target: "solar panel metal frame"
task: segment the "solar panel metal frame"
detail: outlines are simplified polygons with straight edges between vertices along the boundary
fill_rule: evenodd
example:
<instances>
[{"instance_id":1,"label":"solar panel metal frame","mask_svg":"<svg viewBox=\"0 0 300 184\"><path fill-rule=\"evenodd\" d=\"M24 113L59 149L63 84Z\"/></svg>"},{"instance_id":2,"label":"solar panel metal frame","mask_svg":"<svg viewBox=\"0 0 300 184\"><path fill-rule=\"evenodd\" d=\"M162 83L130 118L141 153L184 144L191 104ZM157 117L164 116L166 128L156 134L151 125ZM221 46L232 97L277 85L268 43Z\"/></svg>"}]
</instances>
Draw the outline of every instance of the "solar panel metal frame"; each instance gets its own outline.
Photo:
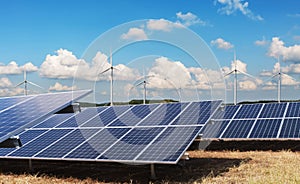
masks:
<instances>
[{"instance_id":1,"label":"solar panel metal frame","mask_svg":"<svg viewBox=\"0 0 300 184\"><path fill-rule=\"evenodd\" d=\"M184 110L177 114L168 125L162 125L142 126L138 126L142 121L161 106L162 104L158 105L155 110L142 119L139 123L133 126L124 126L126 127L119 126L109 127L109 124L104 127L94 127L99 130L94 136L98 133L106 129L113 128L118 128L120 129L129 128L129 131L124 135L117 139L117 141L113 144L116 144L116 142L120 142L123 137L124 137L135 128L158 128L160 127L164 129L160 133L147 145L146 145L138 155L140 155L150 147L154 141L159 138L162 133L169 128L175 127L181 128L190 127L195 127L194 132L199 126L199 130L191 137L187 137L192 140L193 140L197 137L199 133L206 123L210 121L210 119L221 105L221 101L210 101L218 104L212 112L211 112L209 117L204 124L179 125L171 125L184 111ZM4 156L0 156L0 158L26 159L49 160L57 160L80 161L86 161L109 162L119 162L123 163L144 164L176 164L184 153L192 143L194 141L191 141L187 144L182 142L182 145L186 145L185 149L182 151L176 161L162 161L140 160L117 160L119 159L113 160L97 159L66 158L67 155L73 152L75 148L73 149L67 154L60 158L35 157L23 157L17 156L19 157L8 156L16 151L10 152ZM58 129L68 129L66 128L54 128L66 121L66 119L54 127L47 130L42 134L40 136L51 130ZM90 129L83 127L77 127L72 129L69 133L74 131L77 129ZM89 140L84 140L78 147L82 145ZM193 102L191 102L184 108L186 109ZM66 135L62 137L61 136L60 140L68 136ZM30 141L30 142L39 138L37 137ZM28 129L25 131L35 130L34 129ZM38 128L37 130L43 130L43 128ZM48 145L49 146L43 150L47 149L52 145ZM106 152L102 152L98 157L103 154ZM111 124L116 120L112 120L110 124ZM105 110L98 113L100 114L104 112ZM106 149L109 150L112 146ZM24 146L29 143L28 141ZM124 113L119 116L122 116L125 112ZM120 117L118 116L116 119ZM59 140L56 141L59 142Z\"/></svg>"},{"instance_id":2,"label":"solar panel metal frame","mask_svg":"<svg viewBox=\"0 0 300 184\"><path fill-rule=\"evenodd\" d=\"M46 113L33 120L14 130L10 132L5 135L0 137L0 142L2 142L17 134L21 132L26 128L27 128L36 124L40 121L42 120L49 115L58 111L72 104L72 101L75 101L91 93L93 91L91 90L79 90L81 91L63 92L57 93L53 93L53 95L57 95L65 93L69 93L73 95L74 92L80 92L84 93L74 98L72 96L72 100L71 100L60 106L50 111L47 112L49 113ZM7 110L17 106L18 105L25 103L30 100L35 98L39 95L30 95L28 99L17 104L12 106L0 112L3 112ZM39 96L47 95L51 94L52 95L51 93L47 93L45 94L40 94Z\"/></svg>"}]
</instances>

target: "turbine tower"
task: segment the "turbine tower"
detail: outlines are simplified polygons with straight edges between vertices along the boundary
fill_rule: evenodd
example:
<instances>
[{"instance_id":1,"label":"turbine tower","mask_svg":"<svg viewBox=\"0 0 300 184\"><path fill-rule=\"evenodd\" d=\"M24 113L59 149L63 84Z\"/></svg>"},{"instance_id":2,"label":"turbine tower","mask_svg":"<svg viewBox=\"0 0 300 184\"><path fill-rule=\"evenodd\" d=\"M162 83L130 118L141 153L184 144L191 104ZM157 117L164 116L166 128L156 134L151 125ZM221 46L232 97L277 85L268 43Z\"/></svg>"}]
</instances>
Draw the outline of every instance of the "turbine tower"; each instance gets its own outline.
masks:
<instances>
[{"instance_id":1,"label":"turbine tower","mask_svg":"<svg viewBox=\"0 0 300 184\"><path fill-rule=\"evenodd\" d=\"M24 80L15 86L16 87L20 86L24 84L24 95L27 96L28 94L28 89L27 84L30 84L39 88L44 89L42 87L34 83L27 80L27 77L26 70L24 70Z\"/></svg>"},{"instance_id":2,"label":"turbine tower","mask_svg":"<svg viewBox=\"0 0 300 184\"><path fill-rule=\"evenodd\" d=\"M277 97L279 98L277 99L279 104L281 101L281 88L282 80L282 76L283 72L282 74L281 69L280 61L279 57L277 58L278 60L279 69L278 67L278 73L274 74L271 78L277 77L278 75L278 79L277 94L278 96Z\"/></svg>"},{"instance_id":3,"label":"turbine tower","mask_svg":"<svg viewBox=\"0 0 300 184\"><path fill-rule=\"evenodd\" d=\"M111 74L110 79L110 105L113 106L113 73L114 69L118 69L113 66L112 58L112 54L110 50L110 67L104 70L104 71L100 73L100 75L104 73L105 73L110 70L110 76Z\"/></svg>"},{"instance_id":4,"label":"turbine tower","mask_svg":"<svg viewBox=\"0 0 300 184\"><path fill-rule=\"evenodd\" d=\"M234 69L225 75L225 77L230 75L233 74L234 74L234 91L233 89L234 96L233 94L234 98L234 105L238 104L237 103L237 90L238 86L237 83L238 85L237 80L237 74L239 73L243 74L247 76L255 79L255 77L247 73L241 71L237 69L236 56L235 50L234 52Z\"/></svg>"}]
</instances>

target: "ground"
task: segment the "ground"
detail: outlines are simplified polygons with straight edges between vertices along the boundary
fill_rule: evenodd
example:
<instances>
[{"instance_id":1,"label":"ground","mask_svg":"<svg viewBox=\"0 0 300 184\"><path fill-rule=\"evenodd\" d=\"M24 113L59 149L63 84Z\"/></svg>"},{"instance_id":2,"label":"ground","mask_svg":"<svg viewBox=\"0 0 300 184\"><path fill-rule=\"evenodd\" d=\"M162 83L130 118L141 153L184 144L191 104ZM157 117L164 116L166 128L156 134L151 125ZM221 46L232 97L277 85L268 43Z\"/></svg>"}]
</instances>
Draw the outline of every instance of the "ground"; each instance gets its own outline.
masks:
<instances>
[{"instance_id":1,"label":"ground","mask_svg":"<svg viewBox=\"0 0 300 184\"><path fill-rule=\"evenodd\" d=\"M182 162L178 165L156 165L156 171L157 179L153 180L149 179L150 173L150 169L149 165L142 165L136 166L120 164L104 163L65 162L65 161L56 162L50 161L33 161L33 171L28 172L28 161L22 160L0 160L1 169L0 176L0 183L8 184L13 183L76 183L82 184L89 183L223 183L300 183L300 152L282 151L273 152L271 151L251 151L247 152L229 151L189 151L190 157L190 161Z\"/></svg>"}]
</instances>

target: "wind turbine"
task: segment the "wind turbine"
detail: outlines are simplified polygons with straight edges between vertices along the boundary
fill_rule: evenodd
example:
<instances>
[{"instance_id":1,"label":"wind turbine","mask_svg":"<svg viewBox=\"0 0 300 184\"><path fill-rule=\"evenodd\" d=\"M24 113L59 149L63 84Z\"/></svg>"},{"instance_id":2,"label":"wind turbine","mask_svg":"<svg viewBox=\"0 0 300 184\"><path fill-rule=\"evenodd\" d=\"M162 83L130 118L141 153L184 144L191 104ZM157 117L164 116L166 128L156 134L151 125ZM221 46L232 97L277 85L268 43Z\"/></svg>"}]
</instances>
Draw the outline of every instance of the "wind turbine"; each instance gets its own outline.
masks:
<instances>
[{"instance_id":1,"label":"wind turbine","mask_svg":"<svg viewBox=\"0 0 300 184\"><path fill-rule=\"evenodd\" d=\"M234 52L234 69L225 75L225 77L230 75L233 74L234 74L234 105L238 104L237 103L237 74L239 73L243 74L247 76L255 79L255 77L247 73L241 71L237 69L236 56L235 50Z\"/></svg>"},{"instance_id":2,"label":"wind turbine","mask_svg":"<svg viewBox=\"0 0 300 184\"><path fill-rule=\"evenodd\" d=\"M145 71L142 72L144 73L143 80L141 82L135 85L136 87L142 85L143 85L144 92L143 99L143 104L146 104L147 87L146 89L146 87L148 83L147 80L147 78L154 77L154 75L150 75L146 76L145 73Z\"/></svg>"},{"instance_id":3,"label":"wind turbine","mask_svg":"<svg viewBox=\"0 0 300 184\"><path fill-rule=\"evenodd\" d=\"M27 96L28 95L27 84L30 84L39 88L44 89L42 87L34 83L27 80L27 77L26 70L24 70L24 80L15 86L16 87L20 86L24 84L24 95Z\"/></svg>"},{"instance_id":4,"label":"wind turbine","mask_svg":"<svg viewBox=\"0 0 300 184\"><path fill-rule=\"evenodd\" d=\"M111 71L110 74L111 74L110 81L110 105L113 106L113 73L114 69L118 69L114 67L112 61L112 54L110 50L110 67L104 70L104 71L99 74L100 75L104 73L105 73L110 70Z\"/></svg>"}]
</instances>

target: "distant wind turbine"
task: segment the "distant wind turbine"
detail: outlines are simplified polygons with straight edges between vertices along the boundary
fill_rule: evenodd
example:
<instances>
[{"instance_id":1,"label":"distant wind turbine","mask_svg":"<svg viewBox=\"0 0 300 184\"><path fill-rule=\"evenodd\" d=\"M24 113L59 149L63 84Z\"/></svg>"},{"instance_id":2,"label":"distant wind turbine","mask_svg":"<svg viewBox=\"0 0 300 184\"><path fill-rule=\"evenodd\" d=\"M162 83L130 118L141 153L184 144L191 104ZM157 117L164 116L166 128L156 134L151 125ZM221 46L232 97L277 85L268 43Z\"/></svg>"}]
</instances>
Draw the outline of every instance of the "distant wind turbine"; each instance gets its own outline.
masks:
<instances>
[{"instance_id":1,"label":"distant wind turbine","mask_svg":"<svg viewBox=\"0 0 300 184\"><path fill-rule=\"evenodd\" d=\"M148 84L149 84L147 80L147 78L154 77L154 75L150 75L146 76L145 73L144 71L144 73L143 80L139 83L135 85L136 87L142 85L143 85L144 92L143 99L143 104L146 104L147 87L146 89L147 85Z\"/></svg>"},{"instance_id":2,"label":"distant wind turbine","mask_svg":"<svg viewBox=\"0 0 300 184\"><path fill-rule=\"evenodd\" d=\"M101 71L100 75L104 73L105 73L110 70L111 71L110 75L111 73L110 84L110 105L113 106L113 73L114 69L118 69L113 66L112 58L112 54L110 50L110 67L106 69L102 72Z\"/></svg>"},{"instance_id":3,"label":"distant wind turbine","mask_svg":"<svg viewBox=\"0 0 300 184\"><path fill-rule=\"evenodd\" d=\"M265 81L267 81L278 76L277 92L278 102L279 104L281 101L281 91L282 79L282 75L285 75L290 77L290 76L282 72L281 69L280 59L278 56L277 60L278 58L278 66L279 64L278 69L278 73L276 73L269 79Z\"/></svg>"},{"instance_id":4,"label":"distant wind turbine","mask_svg":"<svg viewBox=\"0 0 300 184\"><path fill-rule=\"evenodd\" d=\"M238 104L237 103L237 74L239 73L243 74L247 76L255 79L255 77L247 73L241 71L237 69L236 56L235 50L234 52L234 69L225 75L225 77L230 75L233 74L234 74L234 105Z\"/></svg>"},{"instance_id":5,"label":"distant wind turbine","mask_svg":"<svg viewBox=\"0 0 300 184\"><path fill-rule=\"evenodd\" d=\"M28 95L27 84L30 84L39 88L44 89L42 87L34 83L27 80L26 70L24 70L24 80L15 86L16 87L20 86L24 84L24 95L27 96Z\"/></svg>"}]
</instances>

